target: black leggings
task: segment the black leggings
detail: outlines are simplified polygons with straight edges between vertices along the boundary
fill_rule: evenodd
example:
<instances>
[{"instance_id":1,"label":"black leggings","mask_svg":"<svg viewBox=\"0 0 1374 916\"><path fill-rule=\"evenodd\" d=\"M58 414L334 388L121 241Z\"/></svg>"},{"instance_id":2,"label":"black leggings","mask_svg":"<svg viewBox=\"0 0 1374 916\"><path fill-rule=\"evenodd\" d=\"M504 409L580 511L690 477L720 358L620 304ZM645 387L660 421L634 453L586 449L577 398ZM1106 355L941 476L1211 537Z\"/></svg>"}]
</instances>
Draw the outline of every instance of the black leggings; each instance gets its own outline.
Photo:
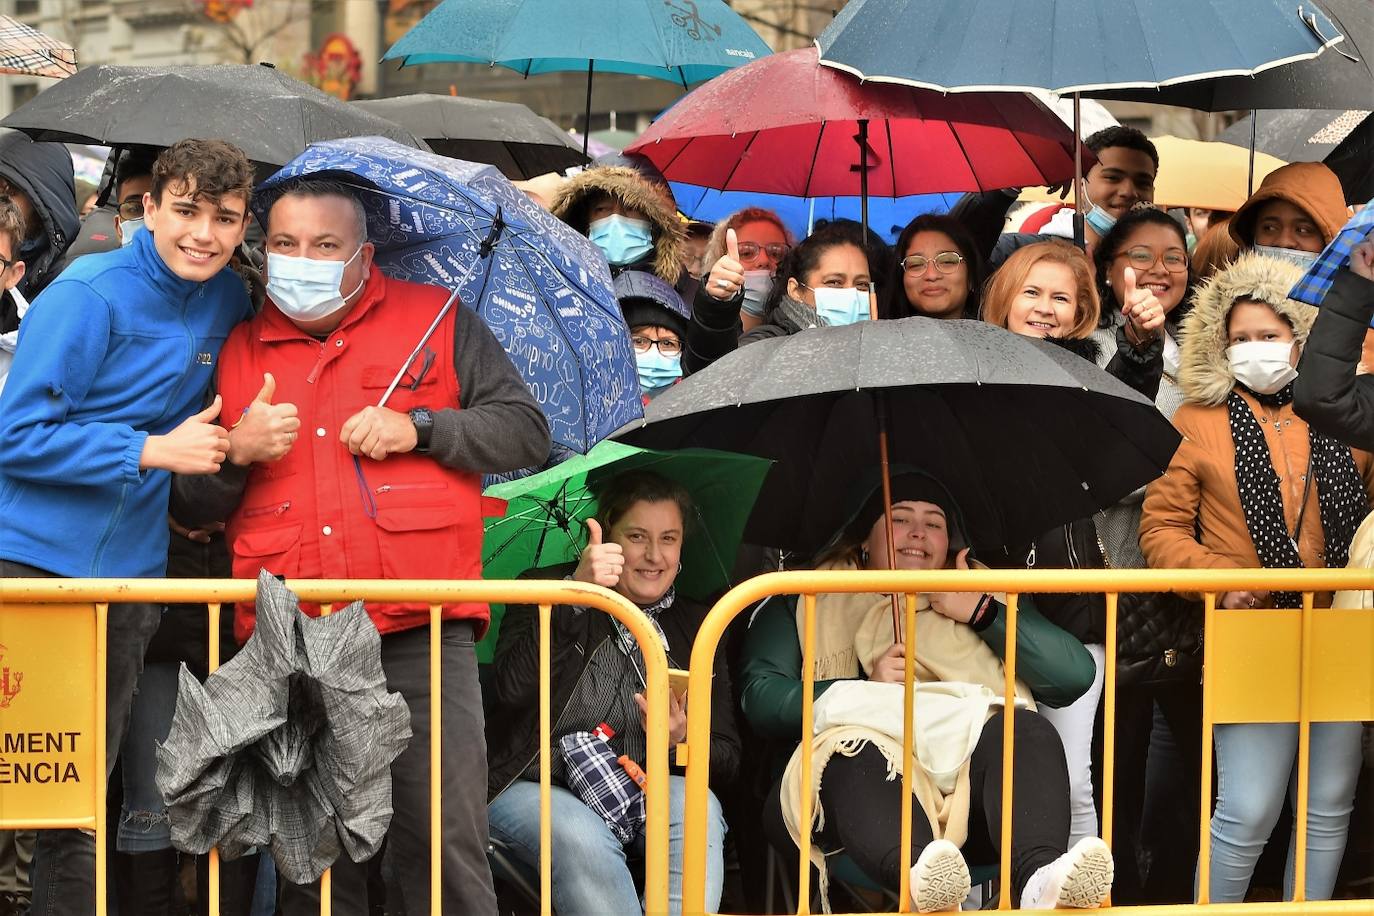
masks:
<instances>
[{"instance_id":1,"label":"black leggings","mask_svg":"<svg viewBox=\"0 0 1374 916\"><path fill-rule=\"evenodd\" d=\"M900 832L901 779L887 780L888 764L882 753L870 744L851 757L840 754L831 755L821 779L820 798L825 814L825 831L815 839L826 852L843 850L868 877L893 891L899 886L901 857ZM1058 733L1042 716L1020 709L1015 714L1015 750L1012 879L1016 901L1030 875L1066 851L1070 830L1067 766ZM970 865L996 865L1001 826L1003 715L1000 711L986 722L970 761L970 802L968 836L961 850ZM777 848L796 852L781 815L778 785L764 807L765 828ZM912 796L912 863L933 837L927 818L916 799Z\"/></svg>"}]
</instances>

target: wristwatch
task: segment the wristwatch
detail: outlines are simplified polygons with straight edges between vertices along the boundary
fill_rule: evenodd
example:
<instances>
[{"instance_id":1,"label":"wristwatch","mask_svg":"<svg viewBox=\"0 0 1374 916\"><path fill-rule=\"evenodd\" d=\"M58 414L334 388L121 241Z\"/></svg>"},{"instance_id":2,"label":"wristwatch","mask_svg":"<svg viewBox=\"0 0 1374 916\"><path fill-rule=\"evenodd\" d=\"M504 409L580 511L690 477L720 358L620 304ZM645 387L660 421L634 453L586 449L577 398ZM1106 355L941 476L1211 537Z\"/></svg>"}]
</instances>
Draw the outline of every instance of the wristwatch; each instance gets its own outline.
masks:
<instances>
[{"instance_id":1,"label":"wristwatch","mask_svg":"<svg viewBox=\"0 0 1374 916\"><path fill-rule=\"evenodd\" d=\"M417 407L408 411L409 417L416 430L417 440L415 451L422 454L428 453L430 445L433 427L433 415L429 408Z\"/></svg>"}]
</instances>

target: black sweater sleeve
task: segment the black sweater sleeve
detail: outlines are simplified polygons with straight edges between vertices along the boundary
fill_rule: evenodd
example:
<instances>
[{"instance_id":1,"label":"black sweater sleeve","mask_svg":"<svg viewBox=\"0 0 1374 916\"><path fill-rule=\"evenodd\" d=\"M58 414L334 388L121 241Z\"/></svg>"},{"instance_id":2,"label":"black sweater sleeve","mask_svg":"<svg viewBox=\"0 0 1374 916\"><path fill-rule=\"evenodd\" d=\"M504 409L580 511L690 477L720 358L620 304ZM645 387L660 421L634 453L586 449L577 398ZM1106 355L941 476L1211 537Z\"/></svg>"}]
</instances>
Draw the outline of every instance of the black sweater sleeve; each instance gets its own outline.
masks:
<instances>
[{"instance_id":1,"label":"black sweater sleeve","mask_svg":"<svg viewBox=\"0 0 1374 916\"><path fill-rule=\"evenodd\" d=\"M1357 375L1362 346L1374 313L1374 283L1350 271L1342 271L1337 274L1320 310L1298 365L1299 374L1295 386L1295 410L1314 430L1361 449L1374 451L1374 375Z\"/></svg>"},{"instance_id":2,"label":"black sweater sleeve","mask_svg":"<svg viewBox=\"0 0 1374 916\"><path fill-rule=\"evenodd\" d=\"M1130 343L1126 336L1125 325L1120 323L1116 328L1117 351L1106 367L1107 372L1152 401L1156 400L1163 370L1163 338L1160 334L1146 346L1139 348Z\"/></svg>"},{"instance_id":3,"label":"black sweater sleeve","mask_svg":"<svg viewBox=\"0 0 1374 916\"><path fill-rule=\"evenodd\" d=\"M722 301L710 295L704 282L698 286L693 300L691 318L689 322L683 366L685 376L700 371L721 357L737 348L742 329L739 312L743 301L743 289L730 299Z\"/></svg>"}]
</instances>

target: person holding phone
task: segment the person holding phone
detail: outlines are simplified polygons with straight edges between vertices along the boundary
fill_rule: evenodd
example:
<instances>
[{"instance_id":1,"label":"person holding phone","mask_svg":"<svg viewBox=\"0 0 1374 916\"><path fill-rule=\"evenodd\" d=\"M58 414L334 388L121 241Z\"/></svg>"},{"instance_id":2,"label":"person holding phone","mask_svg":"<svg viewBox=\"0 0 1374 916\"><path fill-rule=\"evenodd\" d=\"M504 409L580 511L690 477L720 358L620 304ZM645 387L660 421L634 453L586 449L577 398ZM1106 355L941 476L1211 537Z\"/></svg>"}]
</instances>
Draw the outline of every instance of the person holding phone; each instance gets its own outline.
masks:
<instances>
[{"instance_id":1,"label":"person holding phone","mask_svg":"<svg viewBox=\"0 0 1374 916\"><path fill-rule=\"evenodd\" d=\"M671 667L684 668L708 608L678 592L675 586L692 513L691 495L679 484L649 471L631 471L612 478L598 491L598 514L587 522L588 542L577 563L527 572L525 578L567 578L611 588L641 608L660 632ZM609 726L611 752L642 766L646 760L645 663L635 638L610 615L561 604L552 609L551 706L555 722L552 747L565 735ZM495 709L488 719L490 831L532 868L539 865L539 614L533 605L509 606L497 642L492 683ZM563 760L556 755L553 766L553 908L562 915L640 912L642 907L630 866L642 868L643 837L624 845L596 812L570 790ZM712 690L711 783L716 790L732 781L739 767L741 748L722 648L718 648ZM675 765L670 773L669 905L674 914L681 910L682 825L685 817L685 779ZM712 912L719 906L724 880L723 844L726 827L716 794L709 795L705 904ZM675 692L669 691L669 747L685 741L688 711Z\"/></svg>"}]
</instances>

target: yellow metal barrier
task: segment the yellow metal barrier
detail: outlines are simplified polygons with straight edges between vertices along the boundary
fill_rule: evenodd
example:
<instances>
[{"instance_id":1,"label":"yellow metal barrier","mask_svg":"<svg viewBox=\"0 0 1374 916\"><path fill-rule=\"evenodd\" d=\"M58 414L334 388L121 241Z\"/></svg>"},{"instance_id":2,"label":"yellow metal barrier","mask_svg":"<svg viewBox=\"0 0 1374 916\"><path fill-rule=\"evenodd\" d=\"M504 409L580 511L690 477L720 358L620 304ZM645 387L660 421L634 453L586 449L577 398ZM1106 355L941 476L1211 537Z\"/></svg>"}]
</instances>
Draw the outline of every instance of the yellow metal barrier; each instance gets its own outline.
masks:
<instances>
[{"instance_id":1,"label":"yellow metal barrier","mask_svg":"<svg viewBox=\"0 0 1374 916\"><path fill-rule=\"evenodd\" d=\"M66 731L87 734L91 762L73 813L42 817L0 781L0 829L80 828L95 832L97 913L104 916L107 884L105 747L106 625L110 603L206 603L208 607L210 667L218 663L218 627L222 604L254 600L256 583L251 580L0 579L0 644L34 658L47 650L68 677L52 682L68 692L57 703L76 709L88 707L89 720L77 716L79 727ZM359 600L427 604L430 608L430 696L441 696L439 644L441 605L468 602L538 605L540 610L541 832L540 872L542 913L551 914L551 771L550 660L551 608L556 604L580 606L608 613L628 628L642 648L646 667L647 817L645 828L645 902L648 913L667 913L668 880L668 667L662 643L644 614L621 595L600 587L569 581L469 581L301 580L286 583L304 601L320 603L326 612L336 604ZM431 707L431 914L441 914L440 723L439 703ZM0 736L9 735L18 712L0 691ZM212 852L208 890L211 914L218 914L218 867ZM322 916L329 914L329 872L321 880ZM76 633L77 641L62 638L59 623ZM6 669L0 669L0 682L8 684ZM81 700L86 691L93 693L88 704Z\"/></svg>"},{"instance_id":2,"label":"yellow metal barrier","mask_svg":"<svg viewBox=\"0 0 1374 916\"><path fill-rule=\"evenodd\" d=\"M1200 879L1202 899L1194 905L1106 908L1133 914L1213 913L1217 914L1374 913L1374 900L1303 901L1309 755L1308 727L1312 721L1374 721L1374 611L1353 609L1312 609L1312 592L1374 589L1374 570L942 570L915 572L872 571L771 573L746 581L723 596L704 620L693 646L689 678L683 890L683 913L703 914L712 680L716 648L728 625L744 610L770 596L799 595L803 617L803 731L810 732L814 686L815 598L822 593L905 593L906 632L915 638L916 594L935 592L1007 593L1005 704L1012 709L1016 671L1017 593L1093 592L1106 594L1108 641L1106 645L1103 838L1111 843L1115 738L1117 594L1127 591L1205 593L1205 617ZM1299 722L1296 900L1276 903L1208 904L1207 897L1210 846L1212 725L1243 721ZM1302 610L1215 610L1215 596L1229 590L1256 589L1303 592ZM1011 888L1010 857L1012 798L1013 717L1005 715L1000 887ZM902 805L900 913L909 911L908 871L911 864L911 807ZM798 914L809 914L810 835L805 833L800 844ZM905 729L903 795L910 797L913 754L911 728ZM800 785L810 786L812 742L801 740ZM908 646L905 722L911 722L914 646ZM810 793L801 793L799 823L811 823ZM1011 893L1001 893L999 909L1012 909Z\"/></svg>"}]
</instances>

